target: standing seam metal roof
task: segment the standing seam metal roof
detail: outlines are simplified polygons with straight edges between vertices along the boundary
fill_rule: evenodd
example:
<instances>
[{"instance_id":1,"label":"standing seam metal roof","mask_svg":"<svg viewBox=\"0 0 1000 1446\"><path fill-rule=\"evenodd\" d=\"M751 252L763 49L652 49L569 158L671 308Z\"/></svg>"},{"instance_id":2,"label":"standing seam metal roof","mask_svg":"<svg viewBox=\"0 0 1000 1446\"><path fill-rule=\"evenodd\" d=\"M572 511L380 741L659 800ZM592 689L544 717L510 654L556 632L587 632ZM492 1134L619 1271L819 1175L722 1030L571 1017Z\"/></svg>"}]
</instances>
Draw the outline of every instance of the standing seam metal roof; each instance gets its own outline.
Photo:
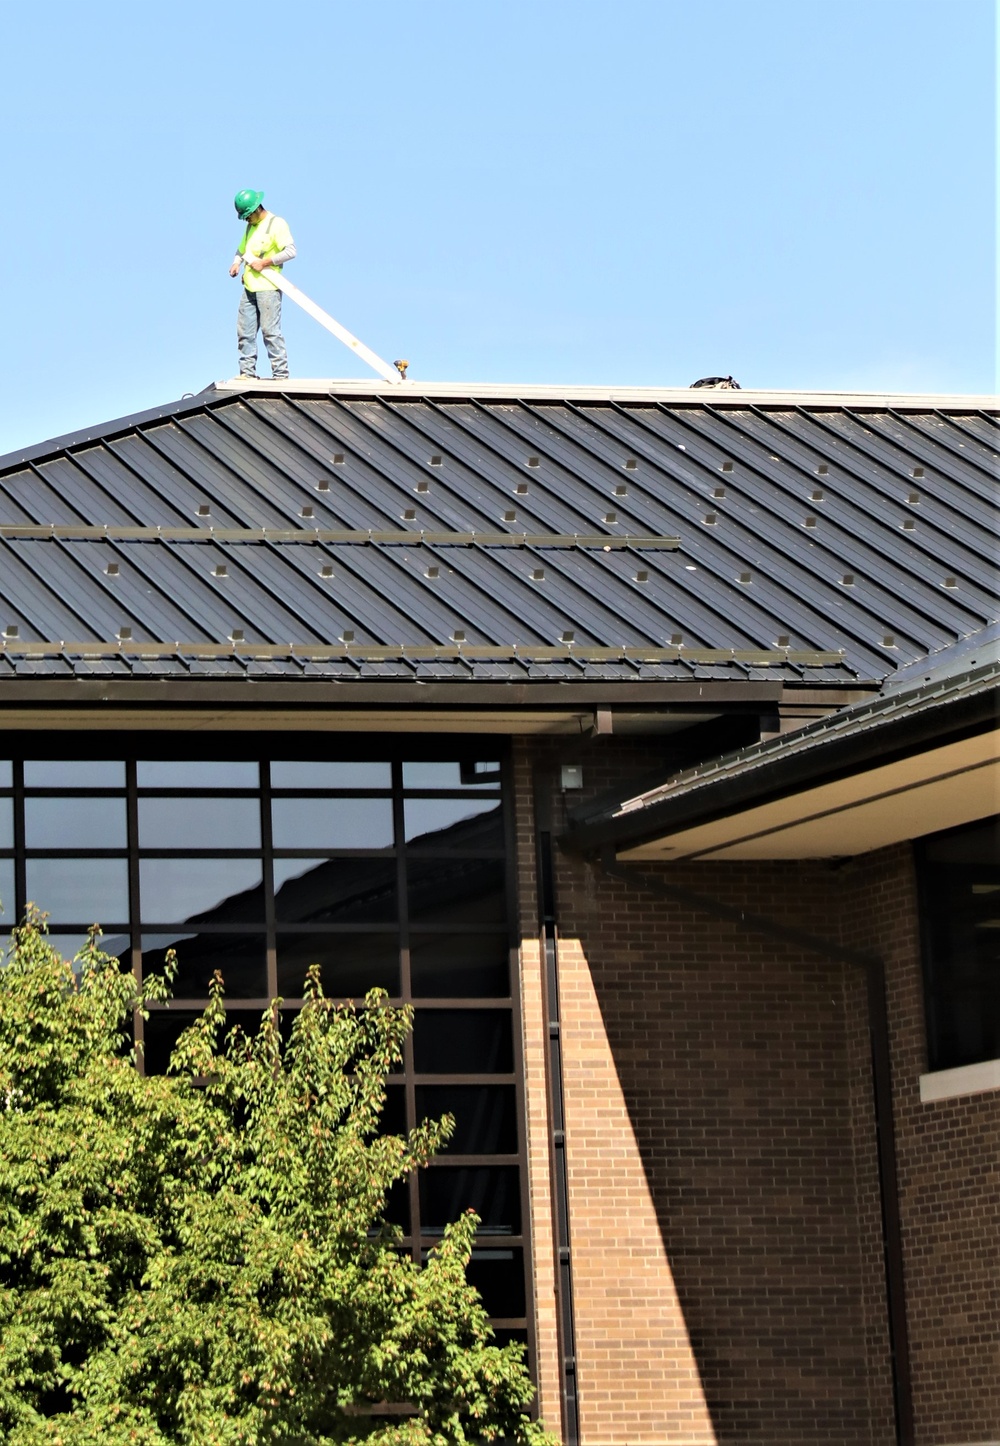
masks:
<instances>
[{"instance_id":1,"label":"standing seam metal roof","mask_svg":"<svg viewBox=\"0 0 1000 1446\"><path fill-rule=\"evenodd\" d=\"M56 673L89 670L246 673L254 660L270 672L349 677L373 668L399 676L471 677L488 664L506 677L678 677L874 680L983 626L997 615L997 413L974 406L812 404L698 396L679 402L606 396L510 399L455 395L318 393L292 384L262 392L208 391L188 402L0 460L0 625L3 671Z\"/></svg>"}]
</instances>

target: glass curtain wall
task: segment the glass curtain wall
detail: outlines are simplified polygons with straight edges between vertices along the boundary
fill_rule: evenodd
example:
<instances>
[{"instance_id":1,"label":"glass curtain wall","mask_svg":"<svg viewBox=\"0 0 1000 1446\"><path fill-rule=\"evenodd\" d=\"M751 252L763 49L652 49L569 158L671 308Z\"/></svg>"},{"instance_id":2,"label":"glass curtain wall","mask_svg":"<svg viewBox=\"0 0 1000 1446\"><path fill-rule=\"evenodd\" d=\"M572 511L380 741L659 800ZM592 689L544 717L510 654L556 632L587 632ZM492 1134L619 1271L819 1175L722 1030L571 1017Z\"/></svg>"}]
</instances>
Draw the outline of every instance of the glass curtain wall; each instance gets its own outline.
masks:
<instances>
[{"instance_id":1,"label":"glass curtain wall","mask_svg":"<svg viewBox=\"0 0 1000 1446\"><path fill-rule=\"evenodd\" d=\"M303 742L278 741L269 758L170 758L162 747L117 760L32 757L0 762L0 899L10 922L32 901L49 912L52 941L71 958L94 918L104 927L104 947L140 974L162 970L168 948L176 950L179 966L171 1007L154 1009L142 1029L145 1071L163 1070L176 1036L204 1004L214 970L224 974L229 1021L253 1030L272 999L281 996L288 1014L301 1006L306 971L317 963L328 996L359 1001L374 986L416 1009L403 1067L389 1089L386 1124L398 1130L449 1111L457 1120L456 1135L440 1159L399 1190L389 1209L415 1256L423 1259L447 1223L471 1205L484 1222L469 1274L484 1296L499 1338L528 1338L523 1112L505 765L496 743L485 752L429 757L388 745L367 756L310 758Z\"/></svg>"}]
</instances>

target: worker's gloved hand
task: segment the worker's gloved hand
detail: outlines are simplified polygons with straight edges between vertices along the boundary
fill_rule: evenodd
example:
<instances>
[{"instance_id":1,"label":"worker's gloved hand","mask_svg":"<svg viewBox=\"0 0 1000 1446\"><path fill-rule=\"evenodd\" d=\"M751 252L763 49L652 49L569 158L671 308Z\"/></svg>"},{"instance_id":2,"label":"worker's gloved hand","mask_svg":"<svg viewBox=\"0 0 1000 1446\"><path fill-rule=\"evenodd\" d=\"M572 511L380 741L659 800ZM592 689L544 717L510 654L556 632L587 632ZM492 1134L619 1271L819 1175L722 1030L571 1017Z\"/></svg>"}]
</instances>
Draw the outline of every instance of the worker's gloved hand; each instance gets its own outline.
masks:
<instances>
[{"instance_id":1,"label":"worker's gloved hand","mask_svg":"<svg viewBox=\"0 0 1000 1446\"><path fill-rule=\"evenodd\" d=\"M229 273L231 277L236 277L240 268L240 263L234 262L229 269Z\"/></svg>"}]
</instances>

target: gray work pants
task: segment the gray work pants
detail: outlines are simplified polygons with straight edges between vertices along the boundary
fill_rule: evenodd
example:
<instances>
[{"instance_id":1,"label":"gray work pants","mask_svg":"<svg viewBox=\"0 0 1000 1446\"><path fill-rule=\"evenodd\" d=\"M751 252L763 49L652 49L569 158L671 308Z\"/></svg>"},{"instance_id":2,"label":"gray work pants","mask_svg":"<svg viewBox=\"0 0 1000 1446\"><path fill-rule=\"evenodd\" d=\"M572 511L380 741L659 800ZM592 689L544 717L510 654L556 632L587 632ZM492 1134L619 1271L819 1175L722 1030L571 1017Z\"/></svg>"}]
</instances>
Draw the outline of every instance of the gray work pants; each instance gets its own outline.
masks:
<instances>
[{"instance_id":1,"label":"gray work pants","mask_svg":"<svg viewBox=\"0 0 1000 1446\"><path fill-rule=\"evenodd\" d=\"M280 329L282 293L274 288L252 292L243 287L238 314L237 333L241 376L256 377L257 355L257 332L261 330L271 366L272 375L276 378L288 378L289 374L285 340Z\"/></svg>"}]
</instances>

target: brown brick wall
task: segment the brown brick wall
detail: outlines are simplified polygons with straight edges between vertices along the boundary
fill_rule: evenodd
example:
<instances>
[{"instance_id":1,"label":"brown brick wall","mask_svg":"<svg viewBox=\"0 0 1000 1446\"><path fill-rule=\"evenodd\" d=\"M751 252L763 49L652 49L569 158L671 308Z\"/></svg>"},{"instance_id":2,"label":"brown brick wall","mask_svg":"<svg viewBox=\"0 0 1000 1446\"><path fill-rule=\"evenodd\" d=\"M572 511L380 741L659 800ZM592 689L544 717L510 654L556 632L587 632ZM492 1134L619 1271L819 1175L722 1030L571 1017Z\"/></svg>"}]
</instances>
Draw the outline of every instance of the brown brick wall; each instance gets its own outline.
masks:
<instances>
[{"instance_id":1,"label":"brown brick wall","mask_svg":"<svg viewBox=\"0 0 1000 1446\"><path fill-rule=\"evenodd\" d=\"M558 868L563 1035L581 1426L583 1446L793 1446L865 1446L886 1441L887 1384L868 1360L883 1347L880 1256L859 1241L855 1154L866 1150L857 1119L866 1099L848 1071L849 1048L858 1041L846 969L613 879L580 861L561 855ZM837 930L839 885L826 865L791 864L672 866L670 879L802 927ZM600 788L655 764L655 751L602 739L594 748L578 747L588 786ZM528 755L543 767L553 749L522 744L522 820L527 808ZM532 1180L545 1176L548 1155L538 1152ZM546 1236L535 1208L536 1252ZM527 907L526 936L537 917Z\"/></svg>"},{"instance_id":2,"label":"brown brick wall","mask_svg":"<svg viewBox=\"0 0 1000 1446\"><path fill-rule=\"evenodd\" d=\"M865 987L861 970L816 956L601 874L593 865L562 855L558 861L562 1013L582 1446L882 1446L895 1440ZM641 866L641 871L883 957L887 973L904 1253L918 1446L954 1446L1000 1439L1000 1094L921 1105L917 1079L926 1068L915 888L910 847L905 845L838 866L808 862ZM518 745L521 890L525 937L530 1134L543 1405L548 1423L557 1423L559 1390L541 1005L530 779L546 779L571 750L554 742ZM656 746L605 739L572 746L590 793L646 776L658 764ZM563 801L556 791L554 826L561 827Z\"/></svg>"},{"instance_id":3,"label":"brown brick wall","mask_svg":"<svg viewBox=\"0 0 1000 1446\"><path fill-rule=\"evenodd\" d=\"M915 880L909 845L860 859L843 870L844 941L878 950L886 961L907 1305L911 1347L917 1446L1000 1441L1000 1093L921 1104L918 1077L927 1070L920 969ZM864 1211L872 1213L871 1181L858 1190Z\"/></svg>"}]
</instances>

